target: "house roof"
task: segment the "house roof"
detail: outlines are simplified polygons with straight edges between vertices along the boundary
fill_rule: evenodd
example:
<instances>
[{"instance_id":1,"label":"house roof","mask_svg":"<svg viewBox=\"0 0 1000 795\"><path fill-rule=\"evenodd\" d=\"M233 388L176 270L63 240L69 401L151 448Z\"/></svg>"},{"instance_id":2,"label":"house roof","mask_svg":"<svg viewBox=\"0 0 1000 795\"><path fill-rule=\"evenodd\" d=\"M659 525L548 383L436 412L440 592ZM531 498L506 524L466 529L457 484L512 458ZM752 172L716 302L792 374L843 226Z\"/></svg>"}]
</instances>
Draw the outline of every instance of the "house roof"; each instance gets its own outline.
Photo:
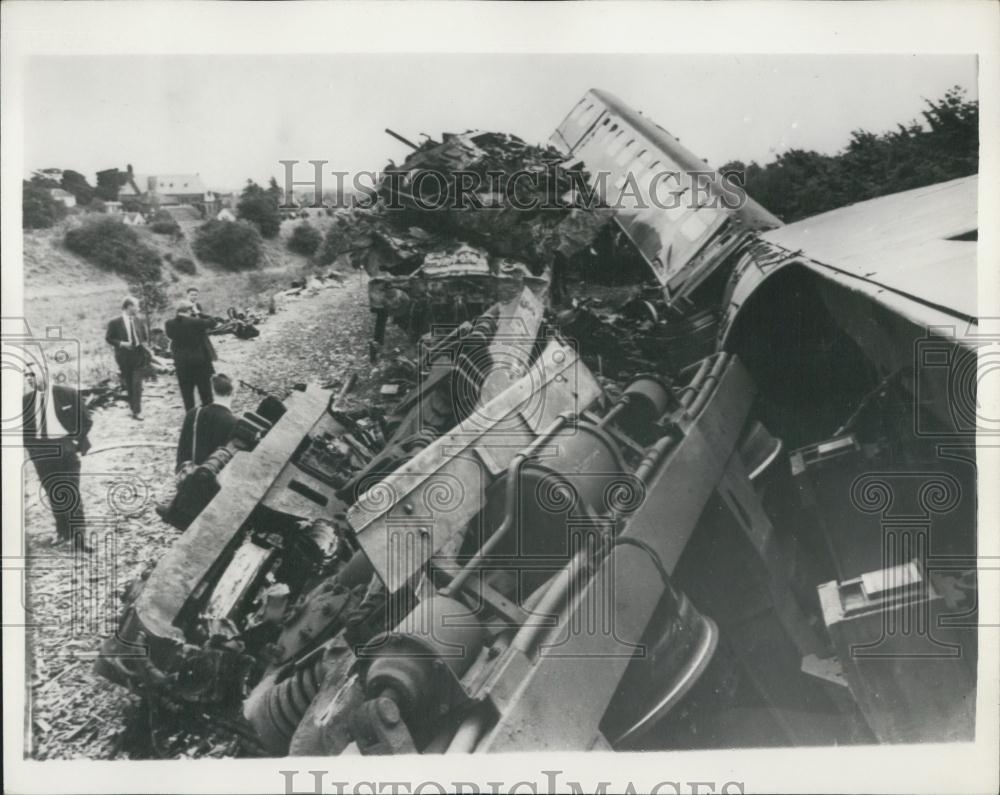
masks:
<instances>
[{"instance_id":1,"label":"house roof","mask_svg":"<svg viewBox=\"0 0 1000 795\"><path fill-rule=\"evenodd\" d=\"M199 174L163 174L154 175L157 181L157 190L162 193L173 193L182 194L205 193L206 189Z\"/></svg>"},{"instance_id":2,"label":"house roof","mask_svg":"<svg viewBox=\"0 0 1000 795\"><path fill-rule=\"evenodd\" d=\"M207 190L199 174L162 174L148 175L133 174L131 181L127 181L120 190L120 194L129 195L141 195L149 191L149 179L153 177L156 181L156 189L158 193L170 195L205 194Z\"/></svg>"},{"instance_id":3,"label":"house roof","mask_svg":"<svg viewBox=\"0 0 1000 795\"><path fill-rule=\"evenodd\" d=\"M63 189L59 188L54 188L49 191L50 195L54 198L68 198L73 197L73 194Z\"/></svg>"}]
</instances>

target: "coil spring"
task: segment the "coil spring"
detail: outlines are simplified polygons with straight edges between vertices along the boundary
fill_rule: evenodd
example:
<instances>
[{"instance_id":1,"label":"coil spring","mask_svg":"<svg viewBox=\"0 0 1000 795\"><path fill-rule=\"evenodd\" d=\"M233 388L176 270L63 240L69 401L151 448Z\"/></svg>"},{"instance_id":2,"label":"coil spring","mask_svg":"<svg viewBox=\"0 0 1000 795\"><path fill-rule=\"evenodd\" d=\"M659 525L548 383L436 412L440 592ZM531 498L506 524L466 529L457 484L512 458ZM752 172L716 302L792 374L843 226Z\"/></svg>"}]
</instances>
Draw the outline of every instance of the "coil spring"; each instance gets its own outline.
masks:
<instances>
[{"instance_id":1,"label":"coil spring","mask_svg":"<svg viewBox=\"0 0 1000 795\"><path fill-rule=\"evenodd\" d=\"M289 677L270 689L264 696L259 715L267 720L278 736L283 740L283 744L286 748L307 709L319 690L323 680L323 659L321 655L315 662L297 670Z\"/></svg>"}]
</instances>

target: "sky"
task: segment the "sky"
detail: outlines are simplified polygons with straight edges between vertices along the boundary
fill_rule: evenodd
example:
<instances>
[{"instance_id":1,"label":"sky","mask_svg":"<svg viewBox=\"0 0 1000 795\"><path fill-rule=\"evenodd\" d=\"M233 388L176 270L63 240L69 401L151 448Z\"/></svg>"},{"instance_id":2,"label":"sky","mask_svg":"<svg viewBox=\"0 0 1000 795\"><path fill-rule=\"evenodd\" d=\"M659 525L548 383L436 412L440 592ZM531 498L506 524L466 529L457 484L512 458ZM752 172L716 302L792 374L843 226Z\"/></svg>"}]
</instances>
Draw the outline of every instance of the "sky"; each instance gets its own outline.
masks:
<instances>
[{"instance_id":1,"label":"sky","mask_svg":"<svg viewBox=\"0 0 1000 795\"><path fill-rule=\"evenodd\" d=\"M29 60L25 77L24 172L47 167L74 168L93 181L95 170L132 164L138 174L199 172L210 189L237 189L250 177L259 182L284 175L280 160L303 160L295 178L311 178L307 159L327 160L330 171L378 170L391 158L400 163L408 149L383 132L388 126L413 141L471 129L511 132L533 143L543 142L589 87L607 89L663 126L713 166L735 159L765 163L790 147L833 153L843 148L854 128L880 132L918 117L926 98L937 98L955 84L975 98L977 66L974 56L920 55L395 55L362 55L172 56L36 56Z\"/></svg>"}]
</instances>

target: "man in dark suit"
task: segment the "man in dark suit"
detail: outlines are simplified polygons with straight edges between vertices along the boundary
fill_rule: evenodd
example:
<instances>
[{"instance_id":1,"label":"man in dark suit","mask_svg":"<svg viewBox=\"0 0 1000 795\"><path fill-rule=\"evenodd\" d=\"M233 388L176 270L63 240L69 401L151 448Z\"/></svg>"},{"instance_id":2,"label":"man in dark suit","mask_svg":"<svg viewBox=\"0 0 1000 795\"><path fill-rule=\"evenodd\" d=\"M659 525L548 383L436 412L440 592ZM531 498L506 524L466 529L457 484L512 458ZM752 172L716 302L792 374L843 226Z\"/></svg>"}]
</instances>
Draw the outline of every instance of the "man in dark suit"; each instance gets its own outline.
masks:
<instances>
[{"instance_id":1,"label":"man in dark suit","mask_svg":"<svg viewBox=\"0 0 1000 795\"><path fill-rule=\"evenodd\" d=\"M171 499L156 506L156 511L164 521L180 529L185 529L211 498L212 493L206 493L198 483L189 477L196 467L204 463L215 451L228 443L238 423L237 419L230 409L234 388L231 378L223 374L212 375L212 384L215 394L215 403L188 410L183 422L177 447L176 470L177 490Z\"/></svg>"},{"instance_id":2,"label":"man in dark suit","mask_svg":"<svg viewBox=\"0 0 1000 795\"><path fill-rule=\"evenodd\" d=\"M114 349L115 357L128 398L133 419L142 421L142 396L144 371L148 361L148 352L147 347L149 339L148 330L144 321L139 315L139 301L131 296L127 296L122 303L122 314L109 322L106 334L106 340Z\"/></svg>"},{"instance_id":3,"label":"man in dark suit","mask_svg":"<svg viewBox=\"0 0 1000 795\"><path fill-rule=\"evenodd\" d=\"M92 425L90 413L76 390L62 385L48 385L45 373L31 369L25 373L23 403L23 444L35 468L55 519L56 537L53 546L61 545L74 540L74 530L78 531L76 541L79 549L88 553L94 551L83 542L84 519L80 489L81 458L90 448L88 435Z\"/></svg>"},{"instance_id":4,"label":"man in dark suit","mask_svg":"<svg viewBox=\"0 0 1000 795\"><path fill-rule=\"evenodd\" d=\"M199 302L199 290L195 287L189 287L186 292L187 298L192 304L192 316L210 320L211 316L204 312ZM210 339L207 340L209 350L211 355L211 359L213 362L217 360L217 355Z\"/></svg>"},{"instance_id":5,"label":"man in dark suit","mask_svg":"<svg viewBox=\"0 0 1000 795\"><path fill-rule=\"evenodd\" d=\"M228 442L237 423L237 419L230 409L234 391L234 385L230 378L224 374L216 374L210 379L214 393L214 402L209 405L193 409L188 412L183 422L177 449L177 471L187 462L200 466L215 450Z\"/></svg>"},{"instance_id":6,"label":"man in dark suit","mask_svg":"<svg viewBox=\"0 0 1000 795\"><path fill-rule=\"evenodd\" d=\"M194 389L197 387L202 407L212 403L212 392L211 377L214 371L213 363L213 352L207 335L209 330L215 326L215 320L210 318L194 317L193 306L190 301L182 301L177 307L176 316L165 323L165 332L172 342L175 369L186 411L190 411L194 406Z\"/></svg>"}]
</instances>

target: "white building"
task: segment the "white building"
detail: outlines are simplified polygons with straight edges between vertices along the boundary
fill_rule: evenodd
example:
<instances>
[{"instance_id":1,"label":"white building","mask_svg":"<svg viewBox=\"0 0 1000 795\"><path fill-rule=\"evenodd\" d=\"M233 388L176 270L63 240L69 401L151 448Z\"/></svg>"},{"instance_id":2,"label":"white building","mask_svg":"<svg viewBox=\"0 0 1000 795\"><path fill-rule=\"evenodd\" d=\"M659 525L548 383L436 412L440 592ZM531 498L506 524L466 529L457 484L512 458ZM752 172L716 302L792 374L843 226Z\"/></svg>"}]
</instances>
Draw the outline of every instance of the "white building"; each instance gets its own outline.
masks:
<instances>
[{"instance_id":1,"label":"white building","mask_svg":"<svg viewBox=\"0 0 1000 795\"><path fill-rule=\"evenodd\" d=\"M60 188L54 188L49 190L49 194L52 198L61 203L67 208L76 207L76 197L72 194Z\"/></svg>"}]
</instances>

